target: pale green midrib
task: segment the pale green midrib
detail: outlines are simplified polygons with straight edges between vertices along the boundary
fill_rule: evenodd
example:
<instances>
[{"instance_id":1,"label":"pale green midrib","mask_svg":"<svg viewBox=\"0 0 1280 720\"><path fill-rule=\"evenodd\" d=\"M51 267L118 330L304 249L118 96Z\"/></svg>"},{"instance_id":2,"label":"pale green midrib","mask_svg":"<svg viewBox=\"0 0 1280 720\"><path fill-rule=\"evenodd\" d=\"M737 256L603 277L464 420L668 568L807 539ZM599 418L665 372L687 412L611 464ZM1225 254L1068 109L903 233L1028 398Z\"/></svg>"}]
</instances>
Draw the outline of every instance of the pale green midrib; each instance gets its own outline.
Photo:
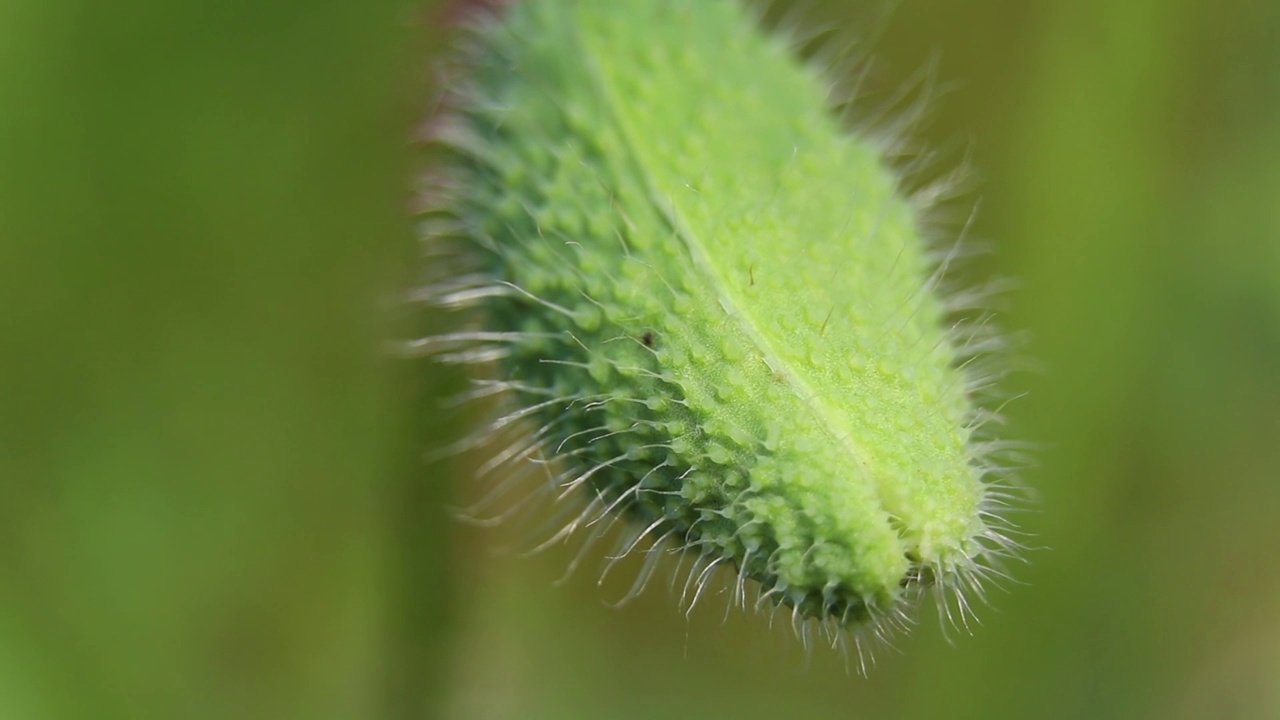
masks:
<instances>
[{"instance_id":1,"label":"pale green midrib","mask_svg":"<svg viewBox=\"0 0 1280 720\"><path fill-rule=\"evenodd\" d=\"M851 461L851 466L864 475L866 468L852 442L853 430L847 423L839 420L839 413L829 407L777 352L726 288L729 284L716 269L696 235L676 210L674 199L663 199L652 174L641 160L634 134L616 104L615 98L602 79L595 54L581 42L585 71L599 98L603 100L604 110L613 120L619 129L627 159L651 197L650 201L683 240L695 265L709 280L710 288L716 295L729 317L755 345L770 369L783 375L800 405L806 408L814 418L817 426ZM875 478L866 478L874 493L881 511L891 518L899 517L887 508L879 481ZM901 523L888 522L902 546L911 546L904 534L905 526ZM843 437L835 437L830 430L833 426L845 432Z\"/></svg>"}]
</instances>

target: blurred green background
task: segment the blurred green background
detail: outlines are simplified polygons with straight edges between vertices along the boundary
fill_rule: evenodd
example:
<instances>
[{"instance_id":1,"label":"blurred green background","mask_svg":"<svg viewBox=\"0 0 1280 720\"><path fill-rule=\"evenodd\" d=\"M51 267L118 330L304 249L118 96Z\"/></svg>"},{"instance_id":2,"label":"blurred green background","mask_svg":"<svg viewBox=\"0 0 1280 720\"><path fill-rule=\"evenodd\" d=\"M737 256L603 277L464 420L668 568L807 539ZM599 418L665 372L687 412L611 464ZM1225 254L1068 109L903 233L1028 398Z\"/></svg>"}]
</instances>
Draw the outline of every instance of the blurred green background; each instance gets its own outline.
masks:
<instances>
[{"instance_id":1,"label":"blurred green background","mask_svg":"<svg viewBox=\"0 0 1280 720\"><path fill-rule=\"evenodd\" d=\"M1029 396L1009 406L1010 435L1043 445L1025 478L1039 499L1019 520L1040 545L974 634L947 644L928 608L917 632L882 654L869 680L849 675L836 652L804 652L785 629L705 603L687 619L660 587L621 611L603 605L626 586L598 588L593 568L554 588L571 550L525 559L495 552L505 535L451 523L442 507L466 485L467 464L424 464L422 455L458 432L435 400L458 379L436 367L382 360L392 289L411 278L415 251L408 215L413 126L428 112L429 64L448 35L441 5L407 0L189 3L1 0L0 5L0 718L902 718L1280 718L1280 43L1280 4L1247 0L1030 0L900 0L891 13L871 2L812 2L810 21L869 27L883 17L867 91L888 94L934 57L942 96L922 137L937 145L969 142L984 204L974 233L994 249L975 272L1018 279L1002 317L1041 368L1010 383Z\"/></svg>"}]
</instances>

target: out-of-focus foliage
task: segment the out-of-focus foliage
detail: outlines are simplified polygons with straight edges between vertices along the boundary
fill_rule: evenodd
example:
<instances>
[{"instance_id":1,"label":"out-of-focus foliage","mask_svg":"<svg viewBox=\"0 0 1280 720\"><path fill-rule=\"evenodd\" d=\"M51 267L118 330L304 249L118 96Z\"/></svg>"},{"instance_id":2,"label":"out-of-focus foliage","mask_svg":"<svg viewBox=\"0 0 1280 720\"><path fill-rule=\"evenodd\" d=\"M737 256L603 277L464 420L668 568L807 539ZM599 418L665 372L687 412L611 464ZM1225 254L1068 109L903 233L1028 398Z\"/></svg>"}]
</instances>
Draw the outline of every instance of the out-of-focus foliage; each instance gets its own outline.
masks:
<instances>
[{"instance_id":1,"label":"out-of-focus foliage","mask_svg":"<svg viewBox=\"0 0 1280 720\"><path fill-rule=\"evenodd\" d=\"M0 718L386 717L393 711L426 704L425 623L438 616L435 543L441 499L423 497L441 485L415 461L408 489L406 382L393 387L379 345L388 330L383 304L409 253L407 134L425 103L414 95L422 74L409 2L168 2L0 2Z\"/></svg>"},{"instance_id":2,"label":"out-of-focus foliage","mask_svg":"<svg viewBox=\"0 0 1280 720\"><path fill-rule=\"evenodd\" d=\"M390 324L382 302L410 265L407 139L426 102L419 80L439 30L415 21L436 11L401 0L358 3L224 2L0 2L0 718L334 717L573 718L1280 718L1280 146L1280 4L1170 0L900 0L876 40L866 91L888 95L934 54L942 96L924 138L937 146L971 140L984 203L973 234L995 249L973 272L1018 278L1004 323L1031 336L1025 352L1043 367L1013 381L1030 396L1007 407L1011 436L1044 444L1026 478L1039 500L1020 520L1040 545L973 634L947 644L926 607L918 631L881 655L869 680L848 676L840 655L817 648L808 658L784 629L735 612L725 621L714 597L685 619L660 587L621 611L601 603L626 591L626 565L599 590L592 566L553 588L573 549L554 550L533 560L493 556L498 535L444 522L446 488L467 484L468 465L422 465L421 450L456 436L458 422L434 404L445 384L438 370L378 360ZM871 27L877 5L829 0L812 5L812 22Z\"/></svg>"}]
</instances>

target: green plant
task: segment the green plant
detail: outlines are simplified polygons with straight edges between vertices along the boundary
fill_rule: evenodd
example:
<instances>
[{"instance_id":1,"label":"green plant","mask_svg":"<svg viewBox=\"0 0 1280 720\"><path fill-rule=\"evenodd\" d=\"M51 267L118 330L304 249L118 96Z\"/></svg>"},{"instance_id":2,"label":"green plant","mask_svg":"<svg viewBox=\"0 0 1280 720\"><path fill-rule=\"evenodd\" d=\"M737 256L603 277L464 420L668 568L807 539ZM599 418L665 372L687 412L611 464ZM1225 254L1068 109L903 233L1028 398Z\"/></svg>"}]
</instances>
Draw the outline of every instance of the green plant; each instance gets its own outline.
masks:
<instances>
[{"instance_id":1,"label":"green plant","mask_svg":"<svg viewBox=\"0 0 1280 720\"><path fill-rule=\"evenodd\" d=\"M830 109L823 76L795 60L785 40L763 35L736 1L639 0L622 3L527 1L477 32L467 77L435 135L452 153L437 177L428 235L456 261L419 294L435 305L477 308L467 326L416 341L411 349L475 367L473 398L501 395L503 411L462 445L490 451L478 474L501 477L478 511L504 509L520 478L533 473L564 515L548 542L582 533L585 552L615 524L624 527L611 561L637 551L651 551L632 592L643 590L662 547L693 559L681 599L694 605L718 568L731 572L734 603L787 607L797 628L823 627L833 643L880 634L907 621L906 606L934 588L944 614L967 623L967 596L1015 545L997 511L1006 499L994 454L1003 446L977 437L997 416L975 400L996 376L980 359L1001 343L987 319L957 320L983 293L942 293L961 243L930 249L920 232L921 200L905 195L884 160L884 140L845 132Z\"/></svg>"}]
</instances>

